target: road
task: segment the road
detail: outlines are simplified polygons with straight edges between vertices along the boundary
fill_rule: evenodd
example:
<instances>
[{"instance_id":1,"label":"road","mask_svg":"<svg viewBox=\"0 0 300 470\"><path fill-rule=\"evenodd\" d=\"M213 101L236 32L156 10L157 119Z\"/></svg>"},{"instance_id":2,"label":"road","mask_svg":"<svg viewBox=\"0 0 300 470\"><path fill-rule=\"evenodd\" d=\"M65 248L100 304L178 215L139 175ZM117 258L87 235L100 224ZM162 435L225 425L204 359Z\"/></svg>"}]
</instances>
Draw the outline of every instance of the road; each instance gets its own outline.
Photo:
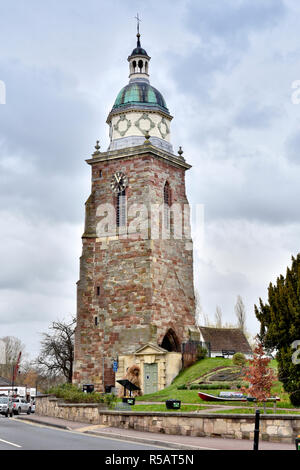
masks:
<instances>
[{"instance_id":1,"label":"road","mask_svg":"<svg viewBox=\"0 0 300 470\"><path fill-rule=\"evenodd\" d=\"M3 450L150 450L163 449L152 445L140 444L96 436L89 436L79 432L62 430L35 424L30 424L14 418L7 418L0 416L0 451Z\"/></svg>"}]
</instances>

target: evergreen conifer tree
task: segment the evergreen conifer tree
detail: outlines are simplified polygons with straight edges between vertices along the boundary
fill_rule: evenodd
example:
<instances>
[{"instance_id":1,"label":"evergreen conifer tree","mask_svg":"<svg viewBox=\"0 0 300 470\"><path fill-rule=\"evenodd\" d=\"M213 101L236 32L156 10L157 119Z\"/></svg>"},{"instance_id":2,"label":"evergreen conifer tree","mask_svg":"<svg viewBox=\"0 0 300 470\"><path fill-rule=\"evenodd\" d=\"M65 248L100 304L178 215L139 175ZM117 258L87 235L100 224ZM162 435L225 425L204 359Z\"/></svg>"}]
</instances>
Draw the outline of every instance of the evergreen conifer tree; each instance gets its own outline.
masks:
<instances>
[{"instance_id":1,"label":"evergreen conifer tree","mask_svg":"<svg viewBox=\"0 0 300 470\"><path fill-rule=\"evenodd\" d=\"M268 304L259 299L259 306L255 306L255 314L261 325L260 333L259 337L267 351L276 351L276 358L278 362L278 378L283 383L285 391L290 393L291 401L295 393L300 390L300 366L292 357L295 352L293 348L292 343L300 339L300 252L296 258L292 256L292 266L287 268L286 277L280 275L277 279L276 285L270 283L268 291Z\"/></svg>"}]
</instances>

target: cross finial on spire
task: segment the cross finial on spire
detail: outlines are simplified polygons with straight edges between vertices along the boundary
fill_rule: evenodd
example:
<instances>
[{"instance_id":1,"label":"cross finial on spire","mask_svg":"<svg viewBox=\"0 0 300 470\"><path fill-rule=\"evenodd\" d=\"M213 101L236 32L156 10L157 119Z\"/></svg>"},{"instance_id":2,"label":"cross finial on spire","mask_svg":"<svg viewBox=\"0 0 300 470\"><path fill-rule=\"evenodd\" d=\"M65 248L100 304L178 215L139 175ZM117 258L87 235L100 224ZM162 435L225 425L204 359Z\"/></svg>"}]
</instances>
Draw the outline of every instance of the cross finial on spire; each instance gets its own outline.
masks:
<instances>
[{"instance_id":1,"label":"cross finial on spire","mask_svg":"<svg viewBox=\"0 0 300 470\"><path fill-rule=\"evenodd\" d=\"M139 29L140 23L142 20L140 18L138 13L137 12L137 16L133 17L137 20L137 47L141 47L140 40L140 33Z\"/></svg>"},{"instance_id":2,"label":"cross finial on spire","mask_svg":"<svg viewBox=\"0 0 300 470\"><path fill-rule=\"evenodd\" d=\"M138 12L136 17L134 17L137 21L137 34L141 34L139 32L139 25L142 20L140 18Z\"/></svg>"}]
</instances>

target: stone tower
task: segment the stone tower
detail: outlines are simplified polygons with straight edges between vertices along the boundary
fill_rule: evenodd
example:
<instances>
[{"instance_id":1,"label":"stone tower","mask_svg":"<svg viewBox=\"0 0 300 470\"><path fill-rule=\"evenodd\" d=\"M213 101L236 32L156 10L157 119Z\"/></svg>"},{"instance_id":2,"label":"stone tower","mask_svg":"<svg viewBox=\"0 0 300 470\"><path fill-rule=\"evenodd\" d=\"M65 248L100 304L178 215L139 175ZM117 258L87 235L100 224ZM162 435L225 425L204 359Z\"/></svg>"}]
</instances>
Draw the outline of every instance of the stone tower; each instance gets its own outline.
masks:
<instances>
[{"instance_id":1,"label":"stone tower","mask_svg":"<svg viewBox=\"0 0 300 470\"><path fill-rule=\"evenodd\" d=\"M182 342L187 342L195 330L192 241L190 234L189 209L185 188L185 171L190 168L183 157L181 149L175 156L170 140L170 124L172 119L162 94L149 84L149 56L141 46L138 32L137 45L128 58L129 66L129 83L121 90L107 119L110 131L110 144L106 152L100 152L99 144L87 163L91 166L92 176L91 194L86 203L85 229L82 238L82 255L80 259L80 278L77 284L77 324L75 340L75 360L73 380L76 384L94 383L96 390L103 390L105 385L113 385L115 381L112 362L125 355L132 355L149 345L159 354L170 352L180 354ZM166 380L162 379L161 384L166 385Z\"/></svg>"}]
</instances>

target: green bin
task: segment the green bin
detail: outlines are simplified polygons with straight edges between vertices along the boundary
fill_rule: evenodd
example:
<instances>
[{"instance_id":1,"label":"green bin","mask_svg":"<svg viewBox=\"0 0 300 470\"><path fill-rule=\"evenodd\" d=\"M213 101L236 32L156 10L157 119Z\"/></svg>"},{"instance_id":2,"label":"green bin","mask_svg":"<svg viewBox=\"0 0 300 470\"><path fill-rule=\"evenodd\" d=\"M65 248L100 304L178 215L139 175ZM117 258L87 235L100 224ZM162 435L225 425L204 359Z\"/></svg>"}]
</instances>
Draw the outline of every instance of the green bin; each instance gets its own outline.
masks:
<instances>
[{"instance_id":1,"label":"green bin","mask_svg":"<svg viewBox=\"0 0 300 470\"><path fill-rule=\"evenodd\" d=\"M169 409L180 409L181 405L181 400L171 399L166 401L166 408Z\"/></svg>"},{"instance_id":2,"label":"green bin","mask_svg":"<svg viewBox=\"0 0 300 470\"><path fill-rule=\"evenodd\" d=\"M296 450L300 450L300 436L298 436L295 440Z\"/></svg>"},{"instance_id":3,"label":"green bin","mask_svg":"<svg viewBox=\"0 0 300 470\"><path fill-rule=\"evenodd\" d=\"M135 403L135 398L131 397L123 397L122 400L123 403L127 403L129 405L134 405Z\"/></svg>"}]
</instances>

